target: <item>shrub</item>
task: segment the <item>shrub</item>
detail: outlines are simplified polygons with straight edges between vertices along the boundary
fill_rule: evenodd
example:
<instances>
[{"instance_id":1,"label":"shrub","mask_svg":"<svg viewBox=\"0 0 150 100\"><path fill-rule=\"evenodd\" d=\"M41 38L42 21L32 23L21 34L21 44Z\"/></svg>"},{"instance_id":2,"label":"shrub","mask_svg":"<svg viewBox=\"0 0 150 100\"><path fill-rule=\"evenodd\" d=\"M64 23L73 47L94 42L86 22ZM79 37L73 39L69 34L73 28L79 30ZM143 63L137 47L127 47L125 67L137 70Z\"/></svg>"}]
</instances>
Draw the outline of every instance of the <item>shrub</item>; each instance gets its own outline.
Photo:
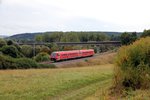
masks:
<instances>
[{"instance_id":1,"label":"shrub","mask_svg":"<svg viewBox=\"0 0 150 100\"><path fill-rule=\"evenodd\" d=\"M3 46L1 50L2 53L10 56L15 58L19 57L19 52L16 47L11 45L12 46L6 46L8 45L4 46Z\"/></svg>"},{"instance_id":2,"label":"shrub","mask_svg":"<svg viewBox=\"0 0 150 100\"><path fill-rule=\"evenodd\" d=\"M7 45L13 45L15 43L11 40L8 40L7 43Z\"/></svg>"},{"instance_id":3,"label":"shrub","mask_svg":"<svg viewBox=\"0 0 150 100\"><path fill-rule=\"evenodd\" d=\"M40 53L35 57L35 59L38 63L39 62L46 61L50 60L50 55L44 52Z\"/></svg>"},{"instance_id":4,"label":"shrub","mask_svg":"<svg viewBox=\"0 0 150 100\"><path fill-rule=\"evenodd\" d=\"M118 53L116 61L116 65L117 67L115 69L115 86L116 90L118 88L126 89L130 88L134 89L145 88L150 88L150 54L150 37L145 37L147 38L143 38L133 43L132 45L126 46L121 47Z\"/></svg>"},{"instance_id":5,"label":"shrub","mask_svg":"<svg viewBox=\"0 0 150 100\"><path fill-rule=\"evenodd\" d=\"M23 45L22 47L21 45L21 51L24 56L29 58L33 57L33 50L32 46L27 45Z\"/></svg>"},{"instance_id":6,"label":"shrub","mask_svg":"<svg viewBox=\"0 0 150 100\"><path fill-rule=\"evenodd\" d=\"M50 48L49 49L48 53L50 54L54 51L64 50L64 46L58 47L59 46L55 43L51 43L44 45Z\"/></svg>"},{"instance_id":7,"label":"shrub","mask_svg":"<svg viewBox=\"0 0 150 100\"><path fill-rule=\"evenodd\" d=\"M122 33L120 38L121 40L122 45L128 45L134 42L135 40L136 42L137 37L137 33L135 32L131 33L125 32L123 33Z\"/></svg>"},{"instance_id":8,"label":"shrub","mask_svg":"<svg viewBox=\"0 0 150 100\"><path fill-rule=\"evenodd\" d=\"M13 58L9 56L7 56L0 54L0 69L21 69L36 68L55 68L55 65L53 64L37 64L34 60L27 58Z\"/></svg>"},{"instance_id":9,"label":"shrub","mask_svg":"<svg viewBox=\"0 0 150 100\"><path fill-rule=\"evenodd\" d=\"M50 52L50 48L46 46L42 46L41 48L41 52L51 53Z\"/></svg>"},{"instance_id":10,"label":"shrub","mask_svg":"<svg viewBox=\"0 0 150 100\"><path fill-rule=\"evenodd\" d=\"M34 60L26 58L18 58L16 59L9 56L0 55L0 69L21 69L34 68L38 68L38 65Z\"/></svg>"},{"instance_id":11,"label":"shrub","mask_svg":"<svg viewBox=\"0 0 150 100\"><path fill-rule=\"evenodd\" d=\"M41 52L41 47L40 46L36 46L35 49L35 53L36 55Z\"/></svg>"},{"instance_id":12,"label":"shrub","mask_svg":"<svg viewBox=\"0 0 150 100\"><path fill-rule=\"evenodd\" d=\"M0 48L8 44L6 42L5 40L0 38Z\"/></svg>"},{"instance_id":13,"label":"shrub","mask_svg":"<svg viewBox=\"0 0 150 100\"><path fill-rule=\"evenodd\" d=\"M142 37L150 36L150 29L148 30L144 30L141 36Z\"/></svg>"},{"instance_id":14,"label":"shrub","mask_svg":"<svg viewBox=\"0 0 150 100\"><path fill-rule=\"evenodd\" d=\"M24 68L22 69L33 68L38 68L38 64L33 60L28 58L18 58L20 59L16 59L15 63L16 63L18 68L20 69Z\"/></svg>"},{"instance_id":15,"label":"shrub","mask_svg":"<svg viewBox=\"0 0 150 100\"><path fill-rule=\"evenodd\" d=\"M15 43L13 45L17 48L19 52L21 52L21 48L19 44Z\"/></svg>"},{"instance_id":16,"label":"shrub","mask_svg":"<svg viewBox=\"0 0 150 100\"><path fill-rule=\"evenodd\" d=\"M10 68L14 69L17 68L17 64L13 63L16 61L11 57L9 56L5 56L0 54L0 69L6 69Z\"/></svg>"}]
</instances>

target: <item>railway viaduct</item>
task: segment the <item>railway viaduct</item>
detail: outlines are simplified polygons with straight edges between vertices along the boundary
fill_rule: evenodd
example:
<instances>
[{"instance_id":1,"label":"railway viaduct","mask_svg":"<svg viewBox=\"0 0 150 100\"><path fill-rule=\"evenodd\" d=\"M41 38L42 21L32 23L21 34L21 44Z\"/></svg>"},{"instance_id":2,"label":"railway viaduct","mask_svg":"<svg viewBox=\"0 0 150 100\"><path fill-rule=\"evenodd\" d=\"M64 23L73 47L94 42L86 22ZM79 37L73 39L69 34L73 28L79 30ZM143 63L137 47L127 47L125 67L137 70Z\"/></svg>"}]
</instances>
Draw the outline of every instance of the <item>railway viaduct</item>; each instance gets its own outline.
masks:
<instances>
[{"instance_id":1,"label":"railway viaduct","mask_svg":"<svg viewBox=\"0 0 150 100\"><path fill-rule=\"evenodd\" d=\"M96 53L98 53L103 50L102 49L102 48L109 47L117 47L121 46L121 42L119 41L99 41L95 42L96 41L92 42L57 42L55 43L59 46L89 46L89 45L93 47L97 47L96 48L98 52ZM20 45L32 45L33 47L34 49L36 45L45 45L50 43L17 43Z\"/></svg>"},{"instance_id":2,"label":"railway viaduct","mask_svg":"<svg viewBox=\"0 0 150 100\"><path fill-rule=\"evenodd\" d=\"M56 42L56 44L62 46L60 45L65 45L63 46L68 45L73 45L71 46L76 45L109 45L120 46L121 44L121 42L119 41L101 41L97 42Z\"/></svg>"},{"instance_id":3,"label":"railway viaduct","mask_svg":"<svg viewBox=\"0 0 150 100\"><path fill-rule=\"evenodd\" d=\"M57 42L55 43L59 46L63 46L72 45L70 46L79 45L110 45L117 46L121 46L121 42L119 41L100 41L98 42ZM50 43L17 43L20 45L45 45Z\"/></svg>"},{"instance_id":4,"label":"railway viaduct","mask_svg":"<svg viewBox=\"0 0 150 100\"><path fill-rule=\"evenodd\" d=\"M57 45L60 46L69 46L67 45L73 46L77 45L82 46L89 46L89 45L93 47L96 47L97 51L98 54L100 52L104 49L102 48L112 47L116 47L121 46L121 42L119 41L100 41L98 42L58 42Z\"/></svg>"}]
</instances>

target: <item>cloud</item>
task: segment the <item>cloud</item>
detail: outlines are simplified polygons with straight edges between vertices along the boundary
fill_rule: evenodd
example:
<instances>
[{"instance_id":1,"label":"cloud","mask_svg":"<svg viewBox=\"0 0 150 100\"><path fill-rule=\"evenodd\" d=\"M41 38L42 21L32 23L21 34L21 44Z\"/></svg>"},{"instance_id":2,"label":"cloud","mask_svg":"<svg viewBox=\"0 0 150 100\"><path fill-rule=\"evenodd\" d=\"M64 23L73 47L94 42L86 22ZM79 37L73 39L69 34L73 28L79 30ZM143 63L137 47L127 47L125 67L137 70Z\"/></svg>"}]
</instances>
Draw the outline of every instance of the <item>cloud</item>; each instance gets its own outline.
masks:
<instances>
[{"instance_id":1,"label":"cloud","mask_svg":"<svg viewBox=\"0 0 150 100\"><path fill-rule=\"evenodd\" d=\"M0 6L2 4L2 0L0 0Z\"/></svg>"},{"instance_id":2,"label":"cloud","mask_svg":"<svg viewBox=\"0 0 150 100\"><path fill-rule=\"evenodd\" d=\"M17 33L29 32L42 31L65 31L69 30L73 31L76 30L80 31L93 30L102 31L100 30L109 31L143 31L143 29L145 29L149 28L150 24L150 22L148 21L150 17L150 13L148 13L150 8L149 3L150 5L150 0L3 0L0 7L0 17L1 15L0 22L0 34L6 34L10 35Z\"/></svg>"}]
</instances>

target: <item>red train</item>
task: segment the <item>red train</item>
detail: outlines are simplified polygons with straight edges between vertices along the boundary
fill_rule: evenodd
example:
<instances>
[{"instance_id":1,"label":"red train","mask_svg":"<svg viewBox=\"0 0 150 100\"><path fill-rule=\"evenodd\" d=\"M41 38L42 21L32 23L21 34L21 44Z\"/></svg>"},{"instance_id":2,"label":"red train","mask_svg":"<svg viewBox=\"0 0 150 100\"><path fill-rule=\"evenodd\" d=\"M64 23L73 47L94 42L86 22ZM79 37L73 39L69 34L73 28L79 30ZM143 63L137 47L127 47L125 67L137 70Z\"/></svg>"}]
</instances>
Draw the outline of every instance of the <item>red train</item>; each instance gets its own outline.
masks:
<instances>
[{"instance_id":1,"label":"red train","mask_svg":"<svg viewBox=\"0 0 150 100\"><path fill-rule=\"evenodd\" d=\"M51 57L52 62L53 61L57 61L70 59L77 58L86 57L93 56L95 54L93 49L88 49L90 50L77 50L65 51L61 51L53 52L50 57Z\"/></svg>"}]
</instances>

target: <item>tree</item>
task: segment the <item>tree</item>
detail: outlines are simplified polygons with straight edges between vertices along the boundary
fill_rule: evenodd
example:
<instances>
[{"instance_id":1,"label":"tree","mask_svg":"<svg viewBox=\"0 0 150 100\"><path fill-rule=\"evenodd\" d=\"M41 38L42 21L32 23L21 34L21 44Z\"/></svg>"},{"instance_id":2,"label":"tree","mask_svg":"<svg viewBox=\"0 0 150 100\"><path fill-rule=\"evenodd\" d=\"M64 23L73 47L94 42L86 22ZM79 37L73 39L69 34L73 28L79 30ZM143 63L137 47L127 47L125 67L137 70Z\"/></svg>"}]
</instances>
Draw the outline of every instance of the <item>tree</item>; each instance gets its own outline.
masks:
<instances>
[{"instance_id":1,"label":"tree","mask_svg":"<svg viewBox=\"0 0 150 100\"><path fill-rule=\"evenodd\" d=\"M51 38L50 40L50 34L47 32L43 34L43 41L46 42L50 42Z\"/></svg>"},{"instance_id":2,"label":"tree","mask_svg":"<svg viewBox=\"0 0 150 100\"><path fill-rule=\"evenodd\" d=\"M89 41L96 41L97 37L97 34L93 33L94 34L89 34Z\"/></svg>"},{"instance_id":3,"label":"tree","mask_svg":"<svg viewBox=\"0 0 150 100\"><path fill-rule=\"evenodd\" d=\"M42 42L43 40L43 36L41 35L36 35L35 40L38 42Z\"/></svg>"},{"instance_id":4,"label":"tree","mask_svg":"<svg viewBox=\"0 0 150 100\"><path fill-rule=\"evenodd\" d=\"M113 34L110 36L110 40L113 41L120 41L120 35L113 35Z\"/></svg>"},{"instance_id":5,"label":"tree","mask_svg":"<svg viewBox=\"0 0 150 100\"><path fill-rule=\"evenodd\" d=\"M8 44L6 42L5 40L0 38L0 48Z\"/></svg>"},{"instance_id":6,"label":"tree","mask_svg":"<svg viewBox=\"0 0 150 100\"><path fill-rule=\"evenodd\" d=\"M80 32L82 33L78 34L78 36L81 42L85 42L89 41L89 34L84 32Z\"/></svg>"},{"instance_id":7,"label":"tree","mask_svg":"<svg viewBox=\"0 0 150 100\"><path fill-rule=\"evenodd\" d=\"M53 32L55 33L51 33L50 36L51 42L60 42L61 38L62 38L64 33L62 32Z\"/></svg>"},{"instance_id":8,"label":"tree","mask_svg":"<svg viewBox=\"0 0 150 100\"><path fill-rule=\"evenodd\" d=\"M50 48L47 46L42 46L41 49L40 53L41 52L43 52L50 53Z\"/></svg>"},{"instance_id":9,"label":"tree","mask_svg":"<svg viewBox=\"0 0 150 100\"><path fill-rule=\"evenodd\" d=\"M141 36L142 37L150 36L150 29L148 30L144 30Z\"/></svg>"},{"instance_id":10,"label":"tree","mask_svg":"<svg viewBox=\"0 0 150 100\"><path fill-rule=\"evenodd\" d=\"M54 51L58 51L59 49L58 45L55 43L51 43L50 53L52 53Z\"/></svg>"},{"instance_id":11,"label":"tree","mask_svg":"<svg viewBox=\"0 0 150 100\"><path fill-rule=\"evenodd\" d=\"M49 54L45 53L46 52L43 52L39 53L39 54L35 56L35 60L38 62L49 61L50 59L50 58Z\"/></svg>"},{"instance_id":12,"label":"tree","mask_svg":"<svg viewBox=\"0 0 150 100\"><path fill-rule=\"evenodd\" d=\"M7 45L13 45L13 41L12 40L8 40L7 43Z\"/></svg>"},{"instance_id":13,"label":"tree","mask_svg":"<svg viewBox=\"0 0 150 100\"><path fill-rule=\"evenodd\" d=\"M99 34L101 33L97 33L97 36L96 41L104 41L109 40L109 36L104 33Z\"/></svg>"},{"instance_id":14,"label":"tree","mask_svg":"<svg viewBox=\"0 0 150 100\"><path fill-rule=\"evenodd\" d=\"M137 33L135 32L129 33L125 32L121 34L121 43L124 45L128 45L136 41L137 37Z\"/></svg>"},{"instance_id":15,"label":"tree","mask_svg":"<svg viewBox=\"0 0 150 100\"><path fill-rule=\"evenodd\" d=\"M16 47L11 45L12 46L5 45L7 46L3 46L1 50L3 54L8 55L12 57L17 58L19 57L19 52Z\"/></svg>"},{"instance_id":16,"label":"tree","mask_svg":"<svg viewBox=\"0 0 150 100\"><path fill-rule=\"evenodd\" d=\"M131 35L131 43L136 41L137 39L137 33L136 32L132 32Z\"/></svg>"},{"instance_id":17,"label":"tree","mask_svg":"<svg viewBox=\"0 0 150 100\"><path fill-rule=\"evenodd\" d=\"M69 33L65 33L61 39L61 42L79 42L80 41L78 35L75 33L71 32Z\"/></svg>"},{"instance_id":18,"label":"tree","mask_svg":"<svg viewBox=\"0 0 150 100\"><path fill-rule=\"evenodd\" d=\"M130 44L130 34L126 32L125 32L121 34L121 43L124 45L126 45Z\"/></svg>"},{"instance_id":19,"label":"tree","mask_svg":"<svg viewBox=\"0 0 150 100\"><path fill-rule=\"evenodd\" d=\"M43 49L39 46L35 46L35 55L36 55L41 52L41 49Z\"/></svg>"},{"instance_id":20,"label":"tree","mask_svg":"<svg viewBox=\"0 0 150 100\"><path fill-rule=\"evenodd\" d=\"M21 51L25 57L29 57L29 58L33 57L33 50L32 46L26 45L24 45L21 47Z\"/></svg>"}]
</instances>

